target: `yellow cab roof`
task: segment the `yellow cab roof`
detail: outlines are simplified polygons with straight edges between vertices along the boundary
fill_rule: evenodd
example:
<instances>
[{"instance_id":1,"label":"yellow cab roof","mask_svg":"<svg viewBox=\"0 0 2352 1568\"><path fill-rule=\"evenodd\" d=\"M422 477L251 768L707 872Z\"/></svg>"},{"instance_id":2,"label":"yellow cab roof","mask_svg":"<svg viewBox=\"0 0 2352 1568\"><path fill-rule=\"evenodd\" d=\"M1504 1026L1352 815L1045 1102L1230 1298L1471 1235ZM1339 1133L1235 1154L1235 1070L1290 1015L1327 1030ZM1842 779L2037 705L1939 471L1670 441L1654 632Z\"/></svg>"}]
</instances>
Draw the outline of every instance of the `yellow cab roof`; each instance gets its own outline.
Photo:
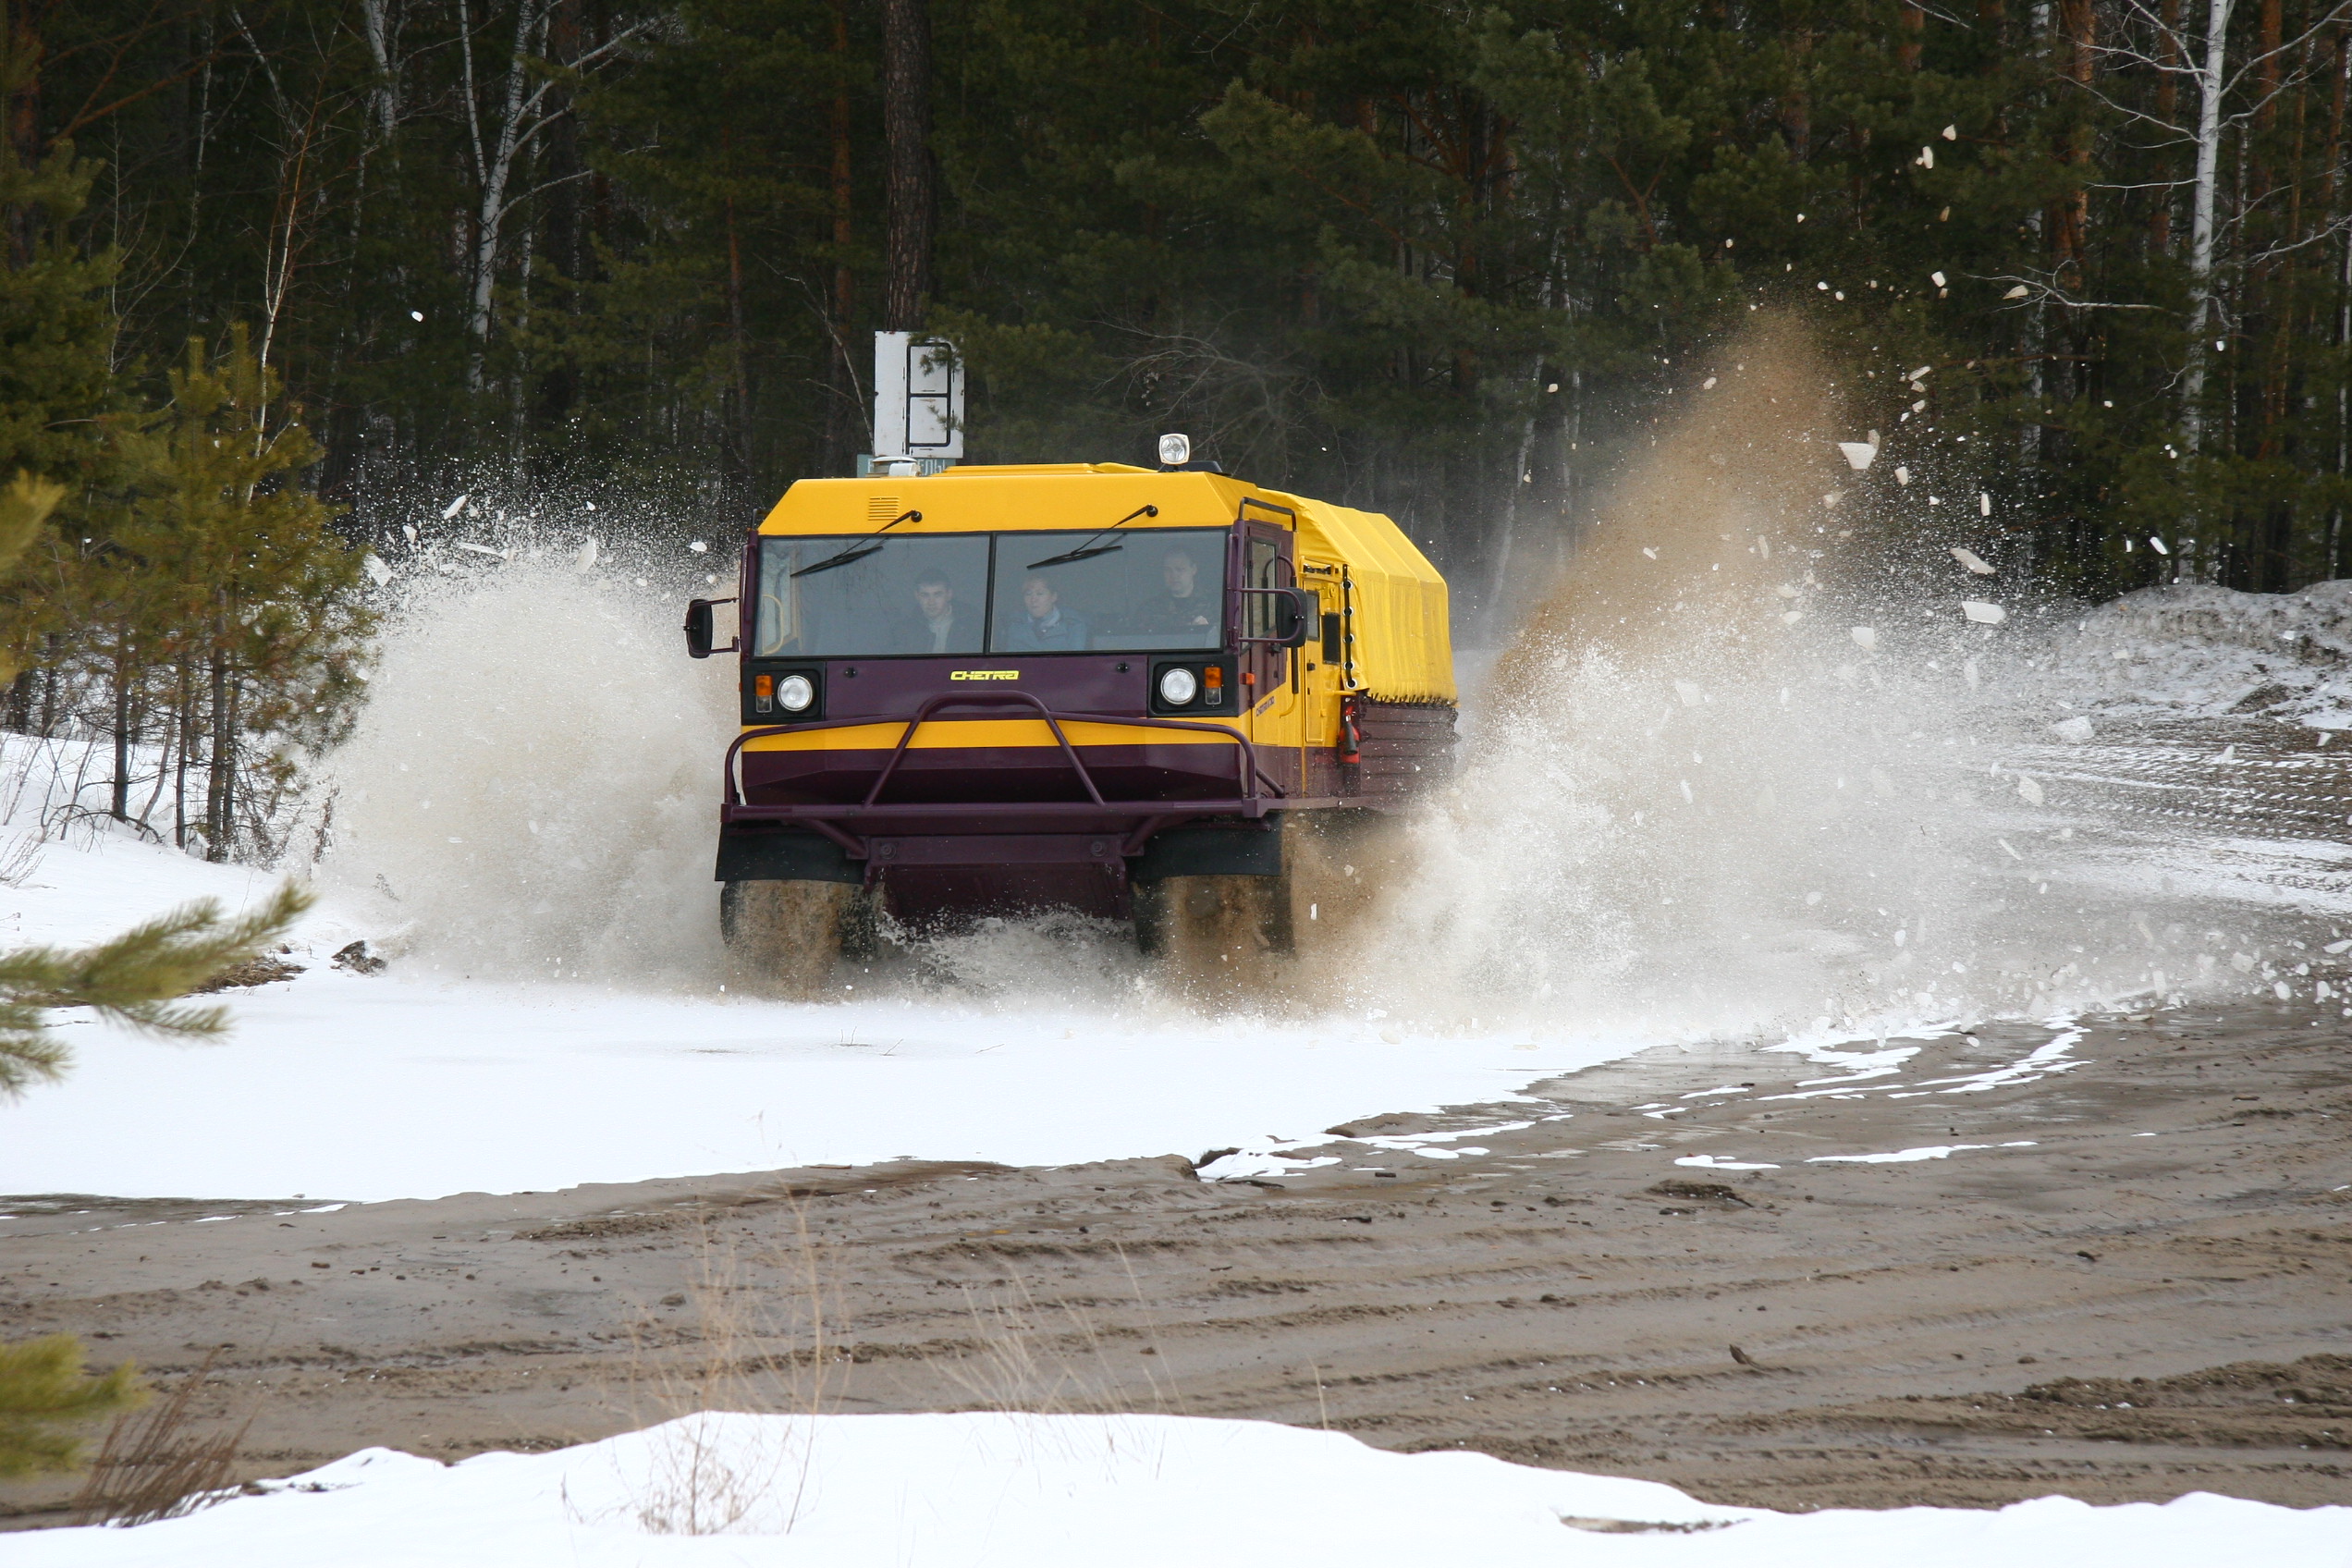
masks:
<instances>
[{"instance_id":1,"label":"yellow cab roof","mask_svg":"<svg viewBox=\"0 0 2352 1568\"><path fill-rule=\"evenodd\" d=\"M1322 562L1344 566L1356 614L1356 680L1368 694L1386 701L1454 702L1445 582L1415 545L1387 516L1268 489L1236 478L1198 471L1165 472L1116 463L954 466L929 476L872 476L796 481L758 525L758 533L776 535L855 534L874 531L912 508L923 514L895 526L893 534L1105 529L1146 504L1158 507L1158 515L1128 527L1231 527L1247 499L1281 510L1250 507L1252 520L1282 527L1294 516L1300 566Z\"/></svg>"}]
</instances>

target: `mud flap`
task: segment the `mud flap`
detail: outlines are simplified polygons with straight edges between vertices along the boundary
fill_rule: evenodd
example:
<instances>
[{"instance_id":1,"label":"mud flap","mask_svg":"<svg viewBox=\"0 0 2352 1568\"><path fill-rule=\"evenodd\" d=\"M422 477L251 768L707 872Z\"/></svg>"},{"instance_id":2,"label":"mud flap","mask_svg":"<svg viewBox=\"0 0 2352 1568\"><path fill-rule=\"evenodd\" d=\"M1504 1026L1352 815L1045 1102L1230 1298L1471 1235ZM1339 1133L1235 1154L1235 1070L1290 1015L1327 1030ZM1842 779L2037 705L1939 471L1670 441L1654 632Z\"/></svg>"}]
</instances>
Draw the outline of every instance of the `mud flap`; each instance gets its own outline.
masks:
<instances>
[{"instance_id":1,"label":"mud flap","mask_svg":"<svg viewBox=\"0 0 2352 1568\"><path fill-rule=\"evenodd\" d=\"M1138 857L1130 863L1129 875L1135 882L1208 876L1280 876L1284 869L1280 815L1242 826L1217 824L1170 828L1153 837Z\"/></svg>"},{"instance_id":2,"label":"mud flap","mask_svg":"<svg viewBox=\"0 0 2352 1568\"><path fill-rule=\"evenodd\" d=\"M721 831L714 879L725 883L753 881L801 881L864 883L864 864L851 859L839 844L816 832L796 829L741 830Z\"/></svg>"}]
</instances>

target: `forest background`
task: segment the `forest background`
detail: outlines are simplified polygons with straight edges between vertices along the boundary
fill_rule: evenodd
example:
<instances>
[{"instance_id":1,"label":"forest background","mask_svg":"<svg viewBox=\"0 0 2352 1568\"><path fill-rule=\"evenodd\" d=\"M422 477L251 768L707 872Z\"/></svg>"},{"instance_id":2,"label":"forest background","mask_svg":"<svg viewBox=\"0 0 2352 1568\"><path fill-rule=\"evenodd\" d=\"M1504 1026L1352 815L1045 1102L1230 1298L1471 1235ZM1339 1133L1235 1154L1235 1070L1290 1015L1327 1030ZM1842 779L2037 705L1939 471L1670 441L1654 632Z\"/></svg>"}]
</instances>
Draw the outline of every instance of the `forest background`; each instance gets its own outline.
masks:
<instances>
[{"instance_id":1,"label":"forest background","mask_svg":"<svg viewBox=\"0 0 2352 1568\"><path fill-rule=\"evenodd\" d=\"M371 608L361 551L390 560L480 522L442 509L460 494L563 512L591 504L697 538L743 528L795 477L847 472L868 443L871 330L937 330L967 356L974 460L1148 459L1155 433L1181 429L1231 472L1392 513L1447 571L1472 638L1572 545L1590 498L1749 309L1803 307L1865 424L1911 442L1920 469L1972 545L2063 593L2094 597L2181 575L2273 592L2343 574L2352 459L2352 196L2345 162L2352 0L1520 0L1507 6L1375 0L4 0L0 164L0 463L67 486L49 539L9 581L9 729L112 735L121 815L141 745L178 841L217 854L261 843L284 741L329 739L349 713Z\"/></svg>"}]
</instances>

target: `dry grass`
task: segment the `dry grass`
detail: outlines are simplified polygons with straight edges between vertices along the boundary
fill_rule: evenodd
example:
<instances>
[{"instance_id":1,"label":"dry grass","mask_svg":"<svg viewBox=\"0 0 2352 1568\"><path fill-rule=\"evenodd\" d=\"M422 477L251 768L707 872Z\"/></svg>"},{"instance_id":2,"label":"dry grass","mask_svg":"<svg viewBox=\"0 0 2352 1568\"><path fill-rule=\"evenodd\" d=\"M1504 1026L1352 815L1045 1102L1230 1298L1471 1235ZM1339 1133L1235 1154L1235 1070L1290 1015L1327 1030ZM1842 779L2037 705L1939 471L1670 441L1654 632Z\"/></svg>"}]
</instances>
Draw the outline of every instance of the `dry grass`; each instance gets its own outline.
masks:
<instances>
[{"instance_id":1,"label":"dry grass","mask_svg":"<svg viewBox=\"0 0 2352 1568\"><path fill-rule=\"evenodd\" d=\"M46 842L39 833L18 835L0 853L0 885L12 888L21 888L38 869L45 852Z\"/></svg>"},{"instance_id":2,"label":"dry grass","mask_svg":"<svg viewBox=\"0 0 2352 1568\"><path fill-rule=\"evenodd\" d=\"M810 1232L804 1209L793 1199L794 1239L768 1262L783 1264L788 1281L779 1288L742 1284L737 1256L704 1229L700 1279L687 1292L694 1318L692 1329L672 1329L647 1313L634 1326L625 1403L637 1425L668 1424L655 1443L650 1474L631 1505L634 1523L652 1534L702 1536L729 1533L758 1515L762 1532L788 1532L808 1502L809 1457L805 1429L765 1446L723 1441L718 1424L699 1418L728 1412L815 1416L836 1409L849 1366L837 1341L839 1298L822 1243Z\"/></svg>"},{"instance_id":3,"label":"dry grass","mask_svg":"<svg viewBox=\"0 0 2352 1568\"><path fill-rule=\"evenodd\" d=\"M116 1417L73 1505L74 1524L135 1525L191 1513L235 1492L228 1480L239 1449L252 1420L251 1414L231 1431L205 1435L193 1429L192 1402L211 1373L220 1351L214 1349L165 1397L143 1409Z\"/></svg>"},{"instance_id":4,"label":"dry grass","mask_svg":"<svg viewBox=\"0 0 2352 1568\"><path fill-rule=\"evenodd\" d=\"M1011 1271L986 1295L965 1287L966 1311L974 1329L963 1357L939 1369L968 1398L972 1407L1002 1413L1103 1415L1184 1413L1181 1390L1157 1368L1159 1347L1145 1307L1144 1343L1139 1352L1118 1354L1083 1306L1060 1299L1041 1299L1017 1271ZM1145 1308L1139 1281L1122 1252L1120 1256L1139 1308Z\"/></svg>"}]
</instances>

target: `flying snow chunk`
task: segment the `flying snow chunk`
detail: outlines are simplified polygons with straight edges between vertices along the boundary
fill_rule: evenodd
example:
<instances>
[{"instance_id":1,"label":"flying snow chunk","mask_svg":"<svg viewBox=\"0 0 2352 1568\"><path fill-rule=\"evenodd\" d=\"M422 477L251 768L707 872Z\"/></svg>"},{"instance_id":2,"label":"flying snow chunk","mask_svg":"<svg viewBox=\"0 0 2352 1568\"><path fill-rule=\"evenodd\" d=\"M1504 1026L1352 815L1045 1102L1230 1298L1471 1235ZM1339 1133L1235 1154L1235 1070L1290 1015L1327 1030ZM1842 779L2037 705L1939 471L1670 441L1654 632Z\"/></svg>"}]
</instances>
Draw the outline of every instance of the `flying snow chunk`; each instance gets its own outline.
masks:
<instances>
[{"instance_id":1,"label":"flying snow chunk","mask_svg":"<svg viewBox=\"0 0 2352 1568\"><path fill-rule=\"evenodd\" d=\"M422 324L425 319L424 313L421 311L411 310L410 313L412 322Z\"/></svg>"},{"instance_id":2,"label":"flying snow chunk","mask_svg":"<svg viewBox=\"0 0 2352 1568\"><path fill-rule=\"evenodd\" d=\"M1875 651L1877 644L1876 633L1873 628L1867 626L1856 626L1850 630L1851 640L1859 647L1867 651Z\"/></svg>"},{"instance_id":3,"label":"flying snow chunk","mask_svg":"<svg viewBox=\"0 0 2352 1568\"><path fill-rule=\"evenodd\" d=\"M2022 283L2014 287L2002 297L2005 300L2015 300L2026 298L2029 292L2028 288Z\"/></svg>"},{"instance_id":4,"label":"flying snow chunk","mask_svg":"<svg viewBox=\"0 0 2352 1568\"><path fill-rule=\"evenodd\" d=\"M2040 783L2029 776L2020 775L2017 793L2027 803L2038 806L2044 802L2045 793Z\"/></svg>"},{"instance_id":5,"label":"flying snow chunk","mask_svg":"<svg viewBox=\"0 0 2352 1568\"><path fill-rule=\"evenodd\" d=\"M1980 516L1991 518L1992 512L1992 506L1989 492L1979 491L1979 505Z\"/></svg>"},{"instance_id":6,"label":"flying snow chunk","mask_svg":"<svg viewBox=\"0 0 2352 1568\"><path fill-rule=\"evenodd\" d=\"M1709 376L1702 384L1702 390L1712 389L1718 385L1717 377Z\"/></svg>"},{"instance_id":7,"label":"flying snow chunk","mask_svg":"<svg viewBox=\"0 0 2352 1568\"><path fill-rule=\"evenodd\" d=\"M1655 560L1659 558L1656 549L1653 547L1644 546L1641 553L1649 559Z\"/></svg>"},{"instance_id":8,"label":"flying snow chunk","mask_svg":"<svg viewBox=\"0 0 2352 1568\"><path fill-rule=\"evenodd\" d=\"M1893 471L1899 485L1905 486L1910 483L1911 475L1906 466L1898 465Z\"/></svg>"},{"instance_id":9,"label":"flying snow chunk","mask_svg":"<svg viewBox=\"0 0 2352 1568\"><path fill-rule=\"evenodd\" d=\"M1906 379L1916 382L1924 380L1932 371L1932 365L1923 365L1911 372Z\"/></svg>"},{"instance_id":10,"label":"flying snow chunk","mask_svg":"<svg viewBox=\"0 0 2352 1568\"><path fill-rule=\"evenodd\" d=\"M1956 124L1948 124L1941 133L1943 139L1949 141L1956 141L1958 135Z\"/></svg>"},{"instance_id":11,"label":"flying snow chunk","mask_svg":"<svg viewBox=\"0 0 2352 1568\"><path fill-rule=\"evenodd\" d=\"M2169 549L2161 538L2150 535L2148 542L2151 548L2161 555L2169 556Z\"/></svg>"},{"instance_id":12,"label":"flying snow chunk","mask_svg":"<svg viewBox=\"0 0 2352 1568\"><path fill-rule=\"evenodd\" d=\"M1922 146L1917 161L1919 166L1931 170L1934 166L1934 153L1931 146ZM1940 282L1939 287L1942 286Z\"/></svg>"},{"instance_id":13,"label":"flying snow chunk","mask_svg":"<svg viewBox=\"0 0 2352 1568\"><path fill-rule=\"evenodd\" d=\"M1941 271L1931 272L1931 282L1940 288L1947 286L1946 276Z\"/></svg>"},{"instance_id":14,"label":"flying snow chunk","mask_svg":"<svg viewBox=\"0 0 2352 1568\"><path fill-rule=\"evenodd\" d=\"M699 554L707 553L708 545L704 541L698 540L691 543L688 546L691 552Z\"/></svg>"},{"instance_id":15,"label":"flying snow chunk","mask_svg":"<svg viewBox=\"0 0 2352 1568\"><path fill-rule=\"evenodd\" d=\"M593 569L599 558L600 547L597 540L591 536L580 548L575 557L575 570L584 572Z\"/></svg>"},{"instance_id":16,"label":"flying snow chunk","mask_svg":"<svg viewBox=\"0 0 2352 1568\"><path fill-rule=\"evenodd\" d=\"M2076 716L2050 726L2051 731L2063 741L2076 744L2087 742L2093 738L2095 731L2091 719L2081 716Z\"/></svg>"},{"instance_id":17,"label":"flying snow chunk","mask_svg":"<svg viewBox=\"0 0 2352 1568\"><path fill-rule=\"evenodd\" d=\"M444 521L453 519L471 498L469 494L462 494L442 510L441 517Z\"/></svg>"},{"instance_id":18,"label":"flying snow chunk","mask_svg":"<svg viewBox=\"0 0 2352 1568\"><path fill-rule=\"evenodd\" d=\"M380 587L388 582L394 575L388 566L372 551L363 555L361 566L372 581Z\"/></svg>"},{"instance_id":19,"label":"flying snow chunk","mask_svg":"<svg viewBox=\"0 0 2352 1568\"><path fill-rule=\"evenodd\" d=\"M1967 570L1974 574L1987 576L1995 575L1995 569L1973 552L1965 547L1954 546L1950 552L1954 558Z\"/></svg>"},{"instance_id":20,"label":"flying snow chunk","mask_svg":"<svg viewBox=\"0 0 2352 1568\"><path fill-rule=\"evenodd\" d=\"M1878 448L1874 444L1855 442L1839 442L1838 447L1850 467L1856 472L1867 471L1877 456Z\"/></svg>"},{"instance_id":21,"label":"flying snow chunk","mask_svg":"<svg viewBox=\"0 0 2352 1568\"><path fill-rule=\"evenodd\" d=\"M508 558L507 553L492 546L471 542L459 541L457 547L460 549L503 560Z\"/></svg>"},{"instance_id":22,"label":"flying snow chunk","mask_svg":"<svg viewBox=\"0 0 2352 1568\"><path fill-rule=\"evenodd\" d=\"M2007 620L2007 613L2004 607L1997 604L1980 601L1964 601L1961 606L1965 618L1971 622L1987 625L2000 625Z\"/></svg>"},{"instance_id":23,"label":"flying snow chunk","mask_svg":"<svg viewBox=\"0 0 2352 1568\"><path fill-rule=\"evenodd\" d=\"M1703 689L1697 684L1686 680L1677 680L1673 683L1678 696L1684 706L1693 707L1699 705L1707 700Z\"/></svg>"}]
</instances>

